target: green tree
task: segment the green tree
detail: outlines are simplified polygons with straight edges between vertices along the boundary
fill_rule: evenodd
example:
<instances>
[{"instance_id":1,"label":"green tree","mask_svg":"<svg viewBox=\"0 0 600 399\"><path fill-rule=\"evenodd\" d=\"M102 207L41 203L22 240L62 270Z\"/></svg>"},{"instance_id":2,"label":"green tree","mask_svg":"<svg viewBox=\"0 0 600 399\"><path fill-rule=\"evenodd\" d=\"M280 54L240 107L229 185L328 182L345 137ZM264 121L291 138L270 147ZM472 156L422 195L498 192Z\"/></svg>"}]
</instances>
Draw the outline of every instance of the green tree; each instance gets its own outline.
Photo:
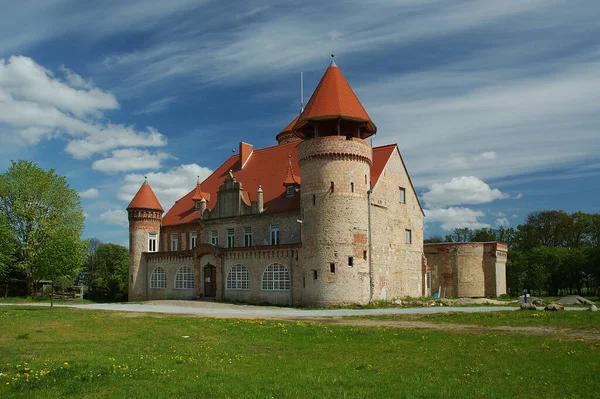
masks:
<instances>
[{"instance_id":1,"label":"green tree","mask_svg":"<svg viewBox=\"0 0 600 399\"><path fill-rule=\"evenodd\" d=\"M65 177L56 174L53 168L47 171L28 161L20 160L12 163L6 172L0 176L0 215L6 219L9 229L15 239L16 266L25 272L29 295L33 292L34 283L43 278L52 278L52 276L70 274L64 269L67 265L73 267L71 275L75 273L78 267L77 263L80 259L80 238L84 224L84 217L78 194L67 183ZM66 245L67 240L73 241ZM60 243L66 244L60 248Z\"/></svg>"},{"instance_id":2,"label":"green tree","mask_svg":"<svg viewBox=\"0 0 600 399\"><path fill-rule=\"evenodd\" d=\"M465 227L466 228L458 228L454 229L452 236L452 242L466 242L470 241L470 238L472 234L472 232L469 228Z\"/></svg>"},{"instance_id":3,"label":"green tree","mask_svg":"<svg viewBox=\"0 0 600 399\"><path fill-rule=\"evenodd\" d=\"M444 242L444 239L439 235L434 235L428 238L423 241L425 243L440 243Z\"/></svg>"},{"instance_id":4,"label":"green tree","mask_svg":"<svg viewBox=\"0 0 600 399\"><path fill-rule=\"evenodd\" d=\"M15 240L14 235L5 217L0 214L0 279L6 276L11 266L13 266L15 258Z\"/></svg>"},{"instance_id":5,"label":"green tree","mask_svg":"<svg viewBox=\"0 0 600 399\"><path fill-rule=\"evenodd\" d=\"M89 273L89 293L92 298L112 301L123 300L127 297L128 283L129 259L129 250L121 245L107 243L109 244L102 244L96 249Z\"/></svg>"},{"instance_id":6,"label":"green tree","mask_svg":"<svg viewBox=\"0 0 600 399\"><path fill-rule=\"evenodd\" d=\"M483 228L478 230L473 231L470 235L470 241L477 242L491 242L496 241L498 240L494 230L492 229Z\"/></svg>"}]
</instances>

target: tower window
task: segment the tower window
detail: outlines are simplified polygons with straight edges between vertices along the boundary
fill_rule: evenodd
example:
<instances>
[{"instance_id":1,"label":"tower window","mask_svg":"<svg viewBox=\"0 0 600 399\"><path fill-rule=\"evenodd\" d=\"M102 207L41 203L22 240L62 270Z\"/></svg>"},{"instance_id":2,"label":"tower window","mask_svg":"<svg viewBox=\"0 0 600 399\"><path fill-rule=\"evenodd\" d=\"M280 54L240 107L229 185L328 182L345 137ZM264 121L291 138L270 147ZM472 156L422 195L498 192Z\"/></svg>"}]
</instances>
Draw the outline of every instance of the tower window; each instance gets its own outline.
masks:
<instances>
[{"instance_id":1,"label":"tower window","mask_svg":"<svg viewBox=\"0 0 600 399\"><path fill-rule=\"evenodd\" d=\"M148 252L156 252L157 250L157 242L158 238L156 233L149 233L148 236Z\"/></svg>"},{"instance_id":2,"label":"tower window","mask_svg":"<svg viewBox=\"0 0 600 399\"><path fill-rule=\"evenodd\" d=\"M349 267L353 267L353 257L348 257L348 265Z\"/></svg>"},{"instance_id":3,"label":"tower window","mask_svg":"<svg viewBox=\"0 0 600 399\"><path fill-rule=\"evenodd\" d=\"M405 232L405 238L406 244L411 244L412 242L412 231L408 229L406 229Z\"/></svg>"},{"instance_id":4,"label":"tower window","mask_svg":"<svg viewBox=\"0 0 600 399\"><path fill-rule=\"evenodd\" d=\"M400 187L399 190L399 202L403 204L406 203L405 200L405 188Z\"/></svg>"},{"instance_id":5,"label":"tower window","mask_svg":"<svg viewBox=\"0 0 600 399\"><path fill-rule=\"evenodd\" d=\"M312 199L313 206L316 205L316 195L314 195L313 194Z\"/></svg>"},{"instance_id":6,"label":"tower window","mask_svg":"<svg viewBox=\"0 0 600 399\"><path fill-rule=\"evenodd\" d=\"M365 179L365 184L367 184L367 175L365 175L364 181Z\"/></svg>"},{"instance_id":7,"label":"tower window","mask_svg":"<svg viewBox=\"0 0 600 399\"><path fill-rule=\"evenodd\" d=\"M354 184L352 181L350 184L350 189L353 194L354 192Z\"/></svg>"},{"instance_id":8,"label":"tower window","mask_svg":"<svg viewBox=\"0 0 600 399\"><path fill-rule=\"evenodd\" d=\"M270 227L270 245L279 245L280 241L280 235L279 224L271 224Z\"/></svg>"},{"instance_id":9,"label":"tower window","mask_svg":"<svg viewBox=\"0 0 600 399\"><path fill-rule=\"evenodd\" d=\"M171 234L171 251L178 251L178 236L176 233L172 233L174 234Z\"/></svg>"},{"instance_id":10,"label":"tower window","mask_svg":"<svg viewBox=\"0 0 600 399\"><path fill-rule=\"evenodd\" d=\"M233 248L235 245L235 232L234 228L229 228L226 230L227 234L227 248Z\"/></svg>"},{"instance_id":11,"label":"tower window","mask_svg":"<svg viewBox=\"0 0 600 399\"><path fill-rule=\"evenodd\" d=\"M244 229L244 245L245 247L249 247L252 246L252 230L251 226L245 226Z\"/></svg>"},{"instance_id":12,"label":"tower window","mask_svg":"<svg viewBox=\"0 0 600 399\"><path fill-rule=\"evenodd\" d=\"M334 193L335 187L334 183L335 182L331 181L330 186L330 192L333 193Z\"/></svg>"},{"instance_id":13,"label":"tower window","mask_svg":"<svg viewBox=\"0 0 600 399\"><path fill-rule=\"evenodd\" d=\"M314 269L313 270L313 279L316 280L318 279L318 271Z\"/></svg>"},{"instance_id":14,"label":"tower window","mask_svg":"<svg viewBox=\"0 0 600 399\"><path fill-rule=\"evenodd\" d=\"M367 252L365 249L363 252L363 259L366 260L367 260Z\"/></svg>"},{"instance_id":15,"label":"tower window","mask_svg":"<svg viewBox=\"0 0 600 399\"><path fill-rule=\"evenodd\" d=\"M335 263L330 263L330 271L331 273L335 273Z\"/></svg>"}]
</instances>

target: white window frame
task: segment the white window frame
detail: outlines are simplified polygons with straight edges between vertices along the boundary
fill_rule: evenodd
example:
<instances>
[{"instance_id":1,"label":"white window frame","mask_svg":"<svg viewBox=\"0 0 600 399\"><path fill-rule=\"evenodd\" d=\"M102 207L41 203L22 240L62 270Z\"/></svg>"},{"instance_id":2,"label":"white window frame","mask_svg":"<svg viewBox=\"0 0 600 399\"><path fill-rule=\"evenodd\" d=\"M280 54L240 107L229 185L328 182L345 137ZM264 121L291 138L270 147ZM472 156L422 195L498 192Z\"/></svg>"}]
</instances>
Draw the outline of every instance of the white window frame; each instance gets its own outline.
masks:
<instances>
[{"instance_id":1,"label":"white window frame","mask_svg":"<svg viewBox=\"0 0 600 399\"><path fill-rule=\"evenodd\" d=\"M244 229L244 246L247 247L251 247L252 245L252 227L250 226L245 226Z\"/></svg>"},{"instance_id":2,"label":"white window frame","mask_svg":"<svg viewBox=\"0 0 600 399\"><path fill-rule=\"evenodd\" d=\"M399 187L399 201L401 204L405 204L406 202L406 192L405 188L401 187Z\"/></svg>"},{"instance_id":3,"label":"white window frame","mask_svg":"<svg viewBox=\"0 0 600 399\"><path fill-rule=\"evenodd\" d=\"M235 247L235 228L227 228L226 231L226 240L227 248L231 248Z\"/></svg>"},{"instance_id":4,"label":"white window frame","mask_svg":"<svg viewBox=\"0 0 600 399\"><path fill-rule=\"evenodd\" d=\"M171 236L171 251L178 251L178 247L179 239L178 234L174 233L172 233Z\"/></svg>"},{"instance_id":5,"label":"white window frame","mask_svg":"<svg viewBox=\"0 0 600 399\"><path fill-rule=\"evenodd\" d=\"M161 267L156 267L152 272L150 278L150 288L153 289L166 289L167 287L167 276L165 270Z\"/></svg>"},{"instance_id":6,"label":"white window frame","mask_svg":"<svg viewBox=\"0 0 600 399\"><path fill-rule=\"evenodd\" d=\"M408 244L412 244L412 230L409 229L405 229L405 243Z\"/></svg>"},{"instance_id":7,"label":"white window frame","mask_svg":"<svg viewBox=\"0 0 600 399\"><path fill-rule=\"evenodd\" d=\"M174 287L176 289L193 289L195 284L194 285L194 280L193 269L188 266L183 266L177 270L175 278Z\"/></svg>"},{"instance_id":8,"label":"white window frame","mask_svg":"<svg viewBox=\"0 0 600 399\"><path fill-rule=\"evenodd\" d=\"M148 252L158 252L158 234L156 233L148 233Z\"/></svg>"},{"instance_id":9,"label":"white window frame","mask_svg":"<svg viewBox=\"0 0 600 399\"><path fill-rule=\"evenodd\" d=\"M197 245L197 232L195 231L191 232L190 233L190 237L189 235L190 241L190 249L192 249L196 247Z\"/></svg>"},{"instance_id":10,"label":"white window frame","mask_svg":"<svg viewBox=\"0 0 600 399\"><path fill-rule=\"evenodd\" d=\"M280 243L280 229L279 224L271 224L269 227L269 239L270 245L279 245Z\"/></svg>"},{"instance_id":11,"label":"white window frame","mask_svg":"<svg viewBox=\"0 0 600 399\"><path fill-rule=\"evenodd\" d=\"M289 291L291 287L291 280L289 272L287 268L283 265L279 263L273 263L267 267L263 273L261 285L262 290L269 291Z\"/></svg>"},{"instance_id":12,"label":"white window frame","mask_svg":"<svg viewBox=\"0 0 600 399\"><path fill-rule=\"evenodd\" d=\"M211 230L210 233L210 243L214 246L218 246L218 230Z\"/></svg>"},{"instance_id":13,"label":"white window frame","mask_svg":"<svg viewBox=\"0 0 600 399\"><path fill-rule=\"evenodd\" d=\"M250 290L250 276L249 271L246 267L241 264L232 266L228 273L226 281L226 289L231 290Z\"/></svg>"}]
</instances>

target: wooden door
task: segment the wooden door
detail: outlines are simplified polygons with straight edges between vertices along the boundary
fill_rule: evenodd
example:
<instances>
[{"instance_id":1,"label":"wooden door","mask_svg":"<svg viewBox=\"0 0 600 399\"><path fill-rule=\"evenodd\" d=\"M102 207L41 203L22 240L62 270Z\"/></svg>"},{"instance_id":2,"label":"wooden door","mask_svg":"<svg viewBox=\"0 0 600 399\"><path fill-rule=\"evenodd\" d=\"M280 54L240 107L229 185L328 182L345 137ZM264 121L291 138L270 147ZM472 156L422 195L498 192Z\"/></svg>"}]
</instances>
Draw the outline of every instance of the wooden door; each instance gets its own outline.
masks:
<instances>
[{"instance_id":1,"label":"wooden door","mask_svg":"<svg viewBox=\"0 0 600 399\"><path fill-rule=\"evenodd\" d=\"M204 267L204 297L216 297L216 267L212 265L208 265Z\"/></svg>"}]
</instances>

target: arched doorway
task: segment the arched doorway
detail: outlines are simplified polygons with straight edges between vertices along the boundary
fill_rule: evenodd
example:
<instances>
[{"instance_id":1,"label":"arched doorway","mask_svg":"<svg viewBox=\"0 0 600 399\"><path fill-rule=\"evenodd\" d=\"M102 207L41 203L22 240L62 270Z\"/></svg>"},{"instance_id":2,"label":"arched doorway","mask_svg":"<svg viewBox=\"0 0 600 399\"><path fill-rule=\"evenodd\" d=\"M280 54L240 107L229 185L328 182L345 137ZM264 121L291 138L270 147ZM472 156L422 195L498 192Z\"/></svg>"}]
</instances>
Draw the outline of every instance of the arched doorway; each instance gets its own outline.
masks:
<instances>
[{"instance_id":1,"label":"arched doorway","mask_svg":"<svg viewBox=\"0 0 600 399\"><path fill-rule=\"evenodd\" d=\"M217 284L216 277L217 273L216 272L216 266L209 264L204 266L203 270L204 282L204 297L215 297L216 295Z\"/></svg>"}]
</instances>

